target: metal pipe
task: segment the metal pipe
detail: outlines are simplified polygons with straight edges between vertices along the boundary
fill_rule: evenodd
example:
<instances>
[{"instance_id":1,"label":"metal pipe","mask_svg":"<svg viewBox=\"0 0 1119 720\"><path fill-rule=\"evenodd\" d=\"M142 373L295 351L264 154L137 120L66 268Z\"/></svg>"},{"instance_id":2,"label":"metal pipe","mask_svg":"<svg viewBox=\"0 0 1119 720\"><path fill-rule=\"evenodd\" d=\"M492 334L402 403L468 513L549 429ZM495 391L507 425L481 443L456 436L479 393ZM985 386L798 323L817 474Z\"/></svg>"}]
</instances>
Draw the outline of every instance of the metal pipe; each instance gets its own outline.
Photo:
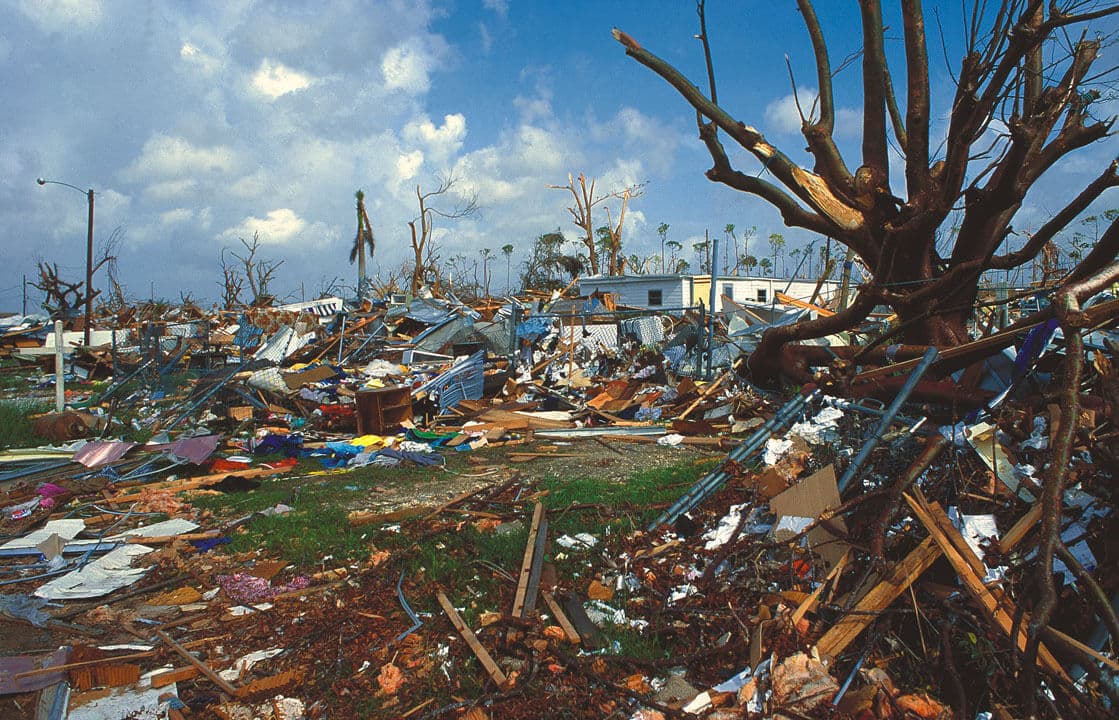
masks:
<instances>
[{"instance_id":1,"label":"metal pipe","mask_svg":"<svg viewBox=\"0 0 1119 720\"><path fill-rule=\"evenodd\" d=\"M796 416L812 401L820 395L820 389L814 389L806 395L800 393L781 408L750 436L732 450L719 468L709 473L699 481L683 496L651 524L648 529L652 531L661 525L673 522L683 514L693 509L720 486L729 476L725 469L728 461L741 462L761 448L773 433Z\"/></svg>"},{"instance_id":2,"label":"metal pipe","mask_svg":"<svg viewBox=\"0 0 1119 720\"><path fill-rule=\"evenodd\" d=\"M713 373L713 363L715 315L715 306L717 295L719 237L717 235L712 242L711 253L711 260L709 264L710 282L708 323L706 349L706 368L705 375L707 380L711 380Z\"/></svg>"},{"instance_id":3,"label":"metal pipe","mask_svg":"<svg viewBox=\"0 0 1119 720\"><path fill-rule=\"evenodd\" d=\"M92 321L93 292L92 283L93 261L94 213L94 191L90 188L87 193L88 203L86 270L86 291L87 297L86 302L84 328L84 345L88 348L90 344L90 337Z\"/></svg>"},{"instance_id":4,"label":"metal pipe","mask_svg":"<svg viewBox=\"0 0 1119 720\"><path fill-rule=\"evenodd\" d=\"M863 445L859 452L849 465L838 483L839 493L843 494L868 460L871 454L889 428L898 412L927 370L940 357L936 347L929 347L891 403L884 412L876 429Z\"/></svg>"},{"instance_id":5,"label":"metal pipe","mask_svg":"<svg viewBox=\"0 0 1119 720\"><path fill-rule=\"evenodd\" d=\"M54 324L55 342L55 396L56 412L61 413L65 410L65 392L64 383L65 367L63 349L63 326L61 320L55 320Z\"/></svg>"}]
</instances>

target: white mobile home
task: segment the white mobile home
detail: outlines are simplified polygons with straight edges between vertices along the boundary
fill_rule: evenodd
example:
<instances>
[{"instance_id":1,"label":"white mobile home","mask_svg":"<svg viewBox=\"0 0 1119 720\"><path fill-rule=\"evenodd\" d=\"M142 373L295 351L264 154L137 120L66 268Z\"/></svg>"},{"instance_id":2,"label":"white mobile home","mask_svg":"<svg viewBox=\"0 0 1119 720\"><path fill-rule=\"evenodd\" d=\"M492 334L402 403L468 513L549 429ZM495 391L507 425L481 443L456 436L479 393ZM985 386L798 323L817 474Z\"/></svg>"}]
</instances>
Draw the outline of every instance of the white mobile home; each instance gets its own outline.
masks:
<instances>
[{"instance_id":1,"label":"white mobile home","mask_svg":"<svg viewBox=\"0 0 1119 720\"><path fill-rule=\"evenodd\" d=\"M709 275L632 275L628 276L597 276L578 279L579 294L585 296L596 292L612 294L619 305L652 309L664 308L668 310L709 304L711 279ZM809 301L816 289L816 280L757 277L720 276L716 279L717 307L719 296L725 296L739 303L772 303L776 293L782 293L798 300ZM815 302L824 305L838 292L839 282L825 281Z\"/></svg>"}]
</instances>

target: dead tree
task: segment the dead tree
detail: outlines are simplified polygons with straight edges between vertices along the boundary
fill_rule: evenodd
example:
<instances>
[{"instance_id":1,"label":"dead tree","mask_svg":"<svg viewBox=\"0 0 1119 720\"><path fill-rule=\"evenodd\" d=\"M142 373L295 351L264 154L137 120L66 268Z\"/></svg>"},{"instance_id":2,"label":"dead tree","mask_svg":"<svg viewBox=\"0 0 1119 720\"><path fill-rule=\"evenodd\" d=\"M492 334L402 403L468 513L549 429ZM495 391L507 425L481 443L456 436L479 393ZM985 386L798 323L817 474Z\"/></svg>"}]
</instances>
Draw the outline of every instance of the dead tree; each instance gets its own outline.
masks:
<instances>
[{"instance_id":1,"label":"dead tree","mask_svg":"<svg viewBox=\"0 0 1119 720\"><path fill-rule=\"evenodd\" d=\"M243 288L244 279L235 266L231 265L226 258L227 248L223 248L221 252L221 261L222 279L219 284L222 288L221 304L224 310L231 311L243 306L240 296Z\"/></svg>"},{"instance_id":2,"label":"dead tree","mask_svg":"<svg viewBox=\"0 0 1119 720\"><path fill-rule=\"evenodd\" d=\"M575 225L580 228L581 235L580 240L586 248L587 260L591 274L597 276L600 272L600 263L593 218L593 212L595 207L611 199L622 199L618 223L614 226L607 208L610 243L607 254L608 271L610 275L622 274L624 267L624 258L621 254L621 242L622 226L629 198L641 196L643 189L643 184L633 185L620 190L598 195L594 194L596 181L592 178L589 183L585 175L581 173L578 177L578 188L574 178L569 174L567 186L547 185L549 189L569 190L573 198L574 205L568 208Z\"/></svg>"},{"instance_id":3,"label":"dead tree","mask_svg":"<svg viewBox=\"0 0 1119 720\"><path fill-rule=\"evenodd\" d=\"M432 201L450 192L458 180L454 176L439 177L436 189L425 193L421 190L421 186L417 185L416 192L419 208L418 216L408 223L411 233L411 245L414 256L410 292L414 295L418 294L428 274L438 273L438 253L431 239L433 221L436 216L446 219L459 219L476 215L479 210L476 194L464 198L450 210L442 210L431 205Z\"/></svg>"},{"instance_id":4,"label":"dead tree","mask_svg":"<svg viewBox=\"0 0 1119 720\"><path fill-rule=\"evenodd\" d=\"M257 253L260 248L259 233L255 233L251 243L243 238L239 238L246 251L246 255L239 255L234 252L229 253L241 263L244 283L247 281L252 298L250 305L254 307L262 307L271 304L275 298L269 292L269 286L274 278L275 273L284 261L280 260L267 260L257 257Z\"/></svg>"},{"instance_id":5,"label":"dead tree","mask_svg":"<svg viewBox=\"0 0 1119 720\"><path fill-rule=\"evenodd\" d=\"M62 319L76 316L79 309L100 295L100 290L88 291L84 281L69 282L60 277L57 263L49 263L42 261L38 262L39 280L30 284L45 294L41 307L49 313L51 319ZM118 245L119 229L114 231L109 240L101 249L100 256L93 264L89 274L91 279L102 266L109 265L110 269L114 269L116 259L115 250Z\"/></svg>"},{"instance_id":6,"label":"dead tree","mask_svg":"<svg viewBox=\"0 0 1119 720\"><path fill-rule=\"evenodd\" d=\"M885 50L886 37L880 0L861 0L862 155L853 171L834 140L836 109L830 52L811 0L797 1L814 52L818 99L801 103L802 131L813 165L804 168L718 102L703 0L698 0L699 34L707 61L708 92L699 89L670 64L618 29L613 32L627 54L665 79L696 112L699 136L712 159L707 179L762 198L780 211L784 223L835 239L854 252L873 275L850 306L833 317L769 330L751 357L751 368L759 377L772 378L797 358L790 344L856 327L877 304L888 304L899 314L902 343L949 346L966 342L982 273L1016 268L1033 260L1104 191L1119 184L1119 164L1111 162L1018 250L1001 252L1029 190L1066 155L1106 137L1115 119L1093 117L1098 82L1105 73L1093 68L1105 39L1092 34L1091 24L1119 10L1116 2L1010 0L965 3L965 52L951 69L957 90L949 108L933 108L924 10L919 0L901 0L901 37L904 47L904 103L899 104ZM1119 248L1119 224L1113 221L1095 246L1063 280L1064 284L1085 278L1114 259ZM745 172L734 167L723 140L728 138L756 159L764 172ZM904 188L890 186L891 145L897 149L904 164ZM948 248L937 248L938 229L949 225L958 211L958 230ZM934 147L930 126L935 117L948 118L946 142Z\"/></svg>"}]
</instances>

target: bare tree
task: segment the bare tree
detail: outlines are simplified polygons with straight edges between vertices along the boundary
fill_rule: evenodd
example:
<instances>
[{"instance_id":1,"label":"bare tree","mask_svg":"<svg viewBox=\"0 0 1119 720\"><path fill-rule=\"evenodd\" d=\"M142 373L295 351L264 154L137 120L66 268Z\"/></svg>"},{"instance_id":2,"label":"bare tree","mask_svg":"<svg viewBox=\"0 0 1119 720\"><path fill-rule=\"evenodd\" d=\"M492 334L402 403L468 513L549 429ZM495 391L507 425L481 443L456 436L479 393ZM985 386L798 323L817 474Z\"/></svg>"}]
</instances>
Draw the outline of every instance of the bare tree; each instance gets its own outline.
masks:
<instances>
[{"instance_id":1,"label":"bare tree","mask_svg":"<svg viewBox=\"0 0 1119 720\"><path fill-rule=\"evenodd\" d=\"M243 305L240 296L244 283L244 279L235 266L231 265L226 257L229 248L222 248L221 257L222 280L218 284L222 287L221 305L224 310L231 311Z\"/></svg>"},{"instance_id":2,"label":"bare tree","mask_svg":"<svg viewBox=\"0 0 1119 720\"><path fill-rule=\"evenodd\" d=\"M238 238L245 249L245 255L240 255L230 250L230 255L241 263L240 271L241 281L236 287L239 294L244 283L248 283L248 288L252 298L249 304L255 307L261 307L271 304L275 298L269 293L269 286L272 281L277 270L283 264L284 260L268 260L260 258L257 254L261 247L258 233L254 233L252 241L247 241L243 238ZM237 273L237 270L229 268L224 257L225 250L223 247L222 258L223 274L228 278L227 270ZM226 288L230 287L227 280Z\"/></svg>"},{"instance_id":3,"label":"bare tree","mask_svg":"<svg viewBox=\"0 0 1119 720\"><path fill-rule=\"evenodd\" d=\"M588 182L584 174L578 175L578 187L575 179L569 174L567 186L547 185L549 189L567 190L571 193L574 205L568 208L574 223L581 231L581 240L585 247L591 274L597 276L600 272L600 262L593 217L594 208L611 199L622 199L618 221L615 227L607 207L607 227L610 237L609 247L606 253L609 275L621 274L624 268L624 258L621 254L621 240L623 223L629 198L638 197L643 193L644 184L636 184L600 195L595 194L596 181L592 179Z\"/></svg>"},{"instance_id":4,"label":"bare tree","mask_svg":"<svg viewBox=\"0 0 1119 720\"><path fill-rule=\"evenodd\" d=\"M479 211L476 194L472 194L462 200L450 210L443 210L431 204L450 192L458 180L452 175L438 179L437 187L433 191L423 192L421 186L417 185L416 192L419 209L418 217L408 223L411 233L411 244L414 255L414 262L410 290L413 295L417 294L424 283L425 275L430 272L435 273L438 269L438 256L431 239L434 218L459 219L476 215Z\"/></svg>"},{"instance_id":5,"label":"bare tree","mask_svg":"<svg viewBox=\"0 0 1119 720\"><path fill-rule=\"evenodd\" d=\"M1092 69L1105 39L1090 33L1091 23L1119 11L1115 2L1012 0L965 3L964 56L951 67L957 90L949 107L933 109L924 13L920 0L901 0L901 31L905 62L904 112L899 106L885 52L886 37L880 0L860 0L862 93L862 155L854 172L834 141L836 105L828 46L811 0L797 0L813 49L819 94L815 103L800 103L804 138L814 162L811 170L798 164L748 123L740 122L718 102L703 0L698 1L700 35L708 70L708 92L702 91L675 68L620 30L613 31L627 54L665 79L696 112L699 135L712 159L707 178L761 198L779 210L785 224L828 236L851 249L873 275L850 306L833 317L769 330L751 357L751 370L763 377L775 377L782 368L795 365L796 350L785 345L853 328L879 303L889 304L899 315L904 343L949 346L966 342L982 273L1019 267L1036 257L1106 189L1119 185L1119 163L1111 162L1018 250L997 255L1028 192L1046 172L1068 154L1107 136L1115 119L1092 116L1102 74ZM1114 260L1119 246L1119 226L1113 220L1094 247L1064 279L1067 285L1084 279ZM724 136L752 155L771 179L735 168L723 143ZM891 144L904 159L904 190L890 187ZM938 230L950 222L956 208L962 217L948 247L938 248ZM947 138L936 148L929 128L938 117L947 117Z\"/></svg>"},{"instance_id":6,"label":"bare tree","mask_svg":"<svg viewBox=\"0 0 1119 720\"><path fill-rule=\"evenodd\" d=\"M100 290L87 288L84 280L73 282L66 281L60 276L57 263L38 261L39 280L30 284L43 292L45 296L41 305L50 315L52 319L60 319L74 316L77 310L100 295ZM114 230L109 239L100 249L99 256L92 265L89 275L92 278L100 268L107 265L114 269L116 258L115 252L118 246L121 233L119 228Z\"/></svg>"}]
</instances>

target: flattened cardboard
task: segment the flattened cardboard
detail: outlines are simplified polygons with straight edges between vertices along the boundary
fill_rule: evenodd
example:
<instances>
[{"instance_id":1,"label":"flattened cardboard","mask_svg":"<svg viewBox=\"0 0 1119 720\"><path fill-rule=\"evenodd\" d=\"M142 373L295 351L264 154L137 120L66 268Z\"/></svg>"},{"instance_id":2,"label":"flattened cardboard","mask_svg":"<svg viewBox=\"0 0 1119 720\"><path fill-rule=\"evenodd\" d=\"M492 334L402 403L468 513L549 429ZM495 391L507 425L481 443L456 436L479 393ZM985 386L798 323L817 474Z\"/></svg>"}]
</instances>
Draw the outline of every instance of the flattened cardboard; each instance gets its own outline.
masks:
<instances>
[{"instance_id":1,"label":"flattened cardboard","mask_svg":"<svg viewBox=\"0 0 1119 720\"><path fill-rule=\"evenodd\" d=\"M770 500L770 509L779 519L786 516L816 518L826 509L838 507L841 503L834 467L829 465L790 487ZM812 549L819 553L829 570L836 564L847 550L846 543L829 531L827 527L819 525L808 532L807 539ZM846 526L842 517L837 517L829 521L832 525L846 532Z\"/></svg>"}]
</instances>

